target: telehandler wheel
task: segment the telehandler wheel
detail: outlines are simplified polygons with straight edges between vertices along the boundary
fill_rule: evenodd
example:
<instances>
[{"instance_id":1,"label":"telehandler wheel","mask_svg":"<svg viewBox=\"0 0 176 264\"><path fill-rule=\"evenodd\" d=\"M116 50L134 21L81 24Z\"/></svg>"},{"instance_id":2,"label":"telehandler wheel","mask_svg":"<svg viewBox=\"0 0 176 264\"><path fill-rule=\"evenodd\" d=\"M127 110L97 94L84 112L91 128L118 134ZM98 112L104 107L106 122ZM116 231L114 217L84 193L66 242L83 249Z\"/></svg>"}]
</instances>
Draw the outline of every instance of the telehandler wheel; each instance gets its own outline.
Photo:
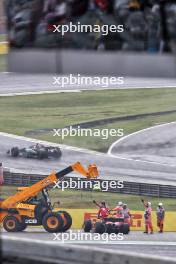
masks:
<instances>
[{"instance_id":1,"label":"telehandler wheel","mask_svg":"<svg viewBox=\"0 0 176 264\"><path fill-rule=\"evenodd\" d=\"M70 214L68 212L64 211L59 211L58 213L60 214L63 220L63 225L62 232L65 232L71 227L72 223L72 218Z\"/></svg>"},{"instance_id":2,"label":"telehandler wheel","mask_svg":"<svg viewBox=\"0 0 176 264\"><path fill-rule=\"evenodd\" d=\"M27 224L23 221L24 222L19 222L18 232L19 231L23 231L27 228Z\"/></svg>"},{"instance_id":3,"label":"telehandler wheel","mask_svg":"<svg viewBox=\"0 0 176 264\"><path fill-rule=\"evenodd\" d=\"M20 223L18 219L14 216L13 215L9 215L5 217L3 222L3 226L6 231L9 232L17 232L19 231Z\"/></svg>"},{"instance_id":4,"label":"telehandler wheel","mask_svg":"<svg viewBox=\"0 0 176 264\"><path fill-rule=\"evenodd\" d=\"M53 212L49 213L46 213L43 218L42 220L42 224L44 228L47 232L52 233L62 232L63 226L64 225L63 220L60 214Z\"/></svg>"}]
</instances>

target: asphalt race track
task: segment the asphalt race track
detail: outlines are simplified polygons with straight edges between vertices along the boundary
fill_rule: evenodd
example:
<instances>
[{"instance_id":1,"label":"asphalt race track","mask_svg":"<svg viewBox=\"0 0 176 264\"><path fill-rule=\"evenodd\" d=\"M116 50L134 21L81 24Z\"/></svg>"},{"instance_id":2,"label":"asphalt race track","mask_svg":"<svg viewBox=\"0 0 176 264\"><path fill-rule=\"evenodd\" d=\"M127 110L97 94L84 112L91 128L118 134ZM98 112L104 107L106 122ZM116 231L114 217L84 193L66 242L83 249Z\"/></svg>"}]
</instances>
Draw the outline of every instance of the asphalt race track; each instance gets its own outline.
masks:
<instances>
[{"instance_id":1,"label":"asphalt race track","mask_svg":"<svg viewBox=\"0 0 176 264\"><path fill-rule=\"evenodd\" d=\"M105 179L126 180L154 183L167 183L175 185L174 179L176 178L175 171L175 166L171 166L163 164L150 162L137 161L129 159L117 157L112 157L109 155L77 148L66 146L60 146L63 154L60 160L54 159L46 161L47 160L27 159L19 157L17 158L10 157L6 155L7 150L13 146L26 147L31 145L31 141L35 141L35 140L19 137L15 138L8 135L9 134L0 133L0 158L6 167L19 170L24 171L28 173L38 173L46 175L47 174L54 170L58 171L78 161L87 166L91 163L96 163L98 167L100 172L100 176ZM49 145L55 145L53 142Z\"/></svg>"},{"instance_id":2,"label":"asphalt race track","mask_svg":"<svg viewBox=\"0 0 176 264\"><path fill-rule=\"evenodd\" d=\"M0 89L0 95L9 95L7 96L18 94L32 94L52 92L61 92L65 91L70 92L70 91L75 92L83 90L90 90L113 89L121 89L140 88L138 89L145 88L176 88L176 79L148 78L134 78L124 77L124 83L118 85L108 84L106 88L101 85L82 85L84 86L76 85L70 85L68 84L60 86L55 80L54 77L58 78L59 76L43 74L24 74L4 73L0 73L0 78L1 82ZM66 76L61 76L64 77Z\"/></svg>"},{"instance_id":3,"label":"asphalt race track","mask_svg":"<svg viewBox=\"0 0 176 264\"><path fill-rule=\"evenodd\" d=\"M83 246L88 245L93 248L97 247L103 249L103 250L108 249L121 250L125 252L129 252L130 251L134 253L152 254L152 256L157 256L176 257L176 253L175 249L176 245L176 237L175 233L170 232L161 234L155 233L152 235L146 235L141 232L136 232L132 231L129 235L124 235L123 239L122 241L118 240L112 242L111 240L105 241L105 239L98 242L93 241L94 234L92 234L92 239L87 240L79 239L76 235L76 239L73 235L69 236L70 230L66 233L60 234L51 234L47 233L41 228L28 228L26 231L18 233L8 233L2 230L2 238L5 237L11 238L12 237L18 240L23 239L27 241L31 241L36 240L43 242L43 241L48 242L51 244L70 244ZM72 234L75 234L81 230L77 230L77 232L72 230ZM86 233L81 231L83 238Z\"/></svg>"},{"instance_id":4,"label":"asphalt race track","mask_svg":"<svg viewBox=\"0 0 176 264\"><path fill-rule=\"evenodd\" d=\"M30 146L35 140L15 136L4 133L0 133L0 159L6 167L16 171L24 171L30 173L36 173L47 174L54 170L58 171L66 167L75 162L79 161L85 165L92 163L96 163L100 172L101 178L141 182L168 184L176 185L176 165L174 161L176 153L176 149L175 145L176 141L176 123L165 125L162 133L160 133L160 128L156 128L127 137L113 145L109 154L103 154L91 151L68 146L60 146L63 154L60 160L42 160L18 158L13 158L6 155L7 150L13 146L24 147ZM87 244L91 247L97 247L107 249L121 250L125 252L143 253L148 255L165 256L175 258L176 254L175 248L176 246L176 233L168 233L160 234L156 233L152 235L145 235L141 232L131 232L129 235L125 236L123 241L118 241L115 243L104 243L96 244L89 241L77 241L68 241L73 244L80 244L80 247ZM4 73L0 73L1 80L0 95L5 95L9 96L17 94L59 92L64 90L77 92L81 90L92 89L94 91L95 87L87 87L82 88L75 86L60 87L53 85L53 76L49 75L23 75ZM107 89L112 88L116 89L131 88L153 88L176 87L176 80L172 79L167 80L155 79L126 78L124 85L117 87L107 87ZM62 243L61 241L54 241L54 236L45 232L42 228L28 228L27 231L19 233L7 233L2 231L1 237L15 237L16 240L24 239L28 241L40 240L41 242ZM142 143L139 150L137 147L139 139ZM164 145L159 141L164 139ZM151 146L153 139L155 143ZM96 87L98 89L102 89L102 87ZM158 130L160 136L158 138ZM174 142L171 146L171 141ZM162 150L164 146L164 153Z\"/></svg>"},{"instance_id":5,"label":"asphalt race track","mask_svg":"<svg viewBox=\"0 0 176 264\"><path fill-rule=\"evenodd\" d=\"M116 156L120 155L121 157L134 159L135 160L139 160L162 163L162 164L175 165L176 157L176 122L171 122L173 123L164 124L152 127L132 134L128 136L122 138L111 146L108 152Z\"/></svg>"},{"instance_id":6,"label":"asphalt race track","mask_svg":"<svg viewBox=\"0 0 176 264\"><path fill-rule=\"evenodd\" d=\"M139 156L135 151L134 157L131 153L121 153L117 156L116 147L113 147L112 155L103 154L71 147L67 146L61 146L63 154L61 160L49 160L48 162L30 159L26 163L26 159L20 158L15 159L7 156L6 153L8 149L14 146L23 147L31 145L31 141L25 138L10 137L3 133L0 133L0 158L6 167L16 169L30 173L40 173L45 175L53 170L59 170L77 161L87 165L95 162L99 168L101 177L115 179L130 181L138 181L142 182L171 184L175 185L175 179L176 177L175 172L176 166L174 162L174 156L171 163L170 158L166 155L157 159L157 155L155 155L155 159L145 157L146 149L142 148ZM39 74L34 75L26 74L0 73L1 82L0 89L0 95L14 95L19 93L26 94L36 92L41 93L49 91L49 92L57 90L66 90L64 88L53 85L53 75ZM176 87L176 79L169 79L129 78L125 78L125 81L123 85L115 88L142 88L151 87L157 88L166 87ZM77 87L67 85L66 91L76 91ZM102 89L102 87L83 87L78 90L91 89ZM171 139L173 139L175 131L173 130ZM138 156L144 157L143 160L139 160ZM122 143L127 141L126 137ZM136 139L136 144L140 144L139 143Z\"/></svg>"},{"instance_id":7,"label":"asphalt race track","mask_svg":"<svg viewBox=\"0 0 176 264\"><path fill-rule=\"evenodd\" d=\"M31 143L28 139L22 138L8 137L6 134L0 133L0 157L6 167L21 170L30 173L37 173L46 174L53 170L59 170L66 167L74 162L79 161L86 165L95 162L99 168L101 176L105 178L121 179L129 181L136 181L154 183L162 183L175 184L174 180L176 176L175 173L175 169L176 165L172 162L166 162L171 159L166 155L162 157L162 159L156 157L155 160L148 158L148 159L144 157L146 149L142 149L140 155L145 158L141 158L145 161L139 160L136 151L134 156L128 153L120 153L120 155L116 155L116 146L112 152L113 156L105 154L98 153L91 151L74 148L67 146L61 146L63 154L61 160L50 160L46 163L45 161L33 160L29 159L26 163L26 159L21 158L15 159L6 156L7 150L13 146L24 147L31 145ZM54 80L52 75L40 74L32 75L26 74L0 73L1 82L0 89L0 95L8 95L38 93L61 91L65 90L70 91L77 91L78 86L57 87L59 85L53 85ZM120 86L115 86L112 88L142 88L151 87L155 88L168 87L176 87L176 79L160 79L156 78L151 79L147 78L124 78L124 84ZM79 87L79 90L90 89L102 89L102 87L85 87ZM107 87L108 89L113 87Z\"/></svg>"}]
</instances>

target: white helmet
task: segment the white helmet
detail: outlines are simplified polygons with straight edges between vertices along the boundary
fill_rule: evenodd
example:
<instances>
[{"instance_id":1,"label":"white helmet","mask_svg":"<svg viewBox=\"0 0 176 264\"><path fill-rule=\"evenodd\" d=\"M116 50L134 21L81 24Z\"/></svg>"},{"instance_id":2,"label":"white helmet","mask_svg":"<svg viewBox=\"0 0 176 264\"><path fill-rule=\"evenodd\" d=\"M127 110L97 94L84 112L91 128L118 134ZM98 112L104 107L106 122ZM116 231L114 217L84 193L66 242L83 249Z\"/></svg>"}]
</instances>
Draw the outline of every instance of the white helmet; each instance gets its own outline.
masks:
<instances>
[{"instance_id":1,"label":"white helmet","mask_svg":"<svg viewBox=\"0 0 176 264\"><path fill-rule=\"evenodd\" d=\"M151 202L147 202L148 206L151 207Z\"/></svg>"},{"instance_id":2,"label":"white helmet","mask_svg":"<svg viewBox=\"0 0 176 264\"><path fill-rule=\"evenodd\" d=\"M158 205L158 206L162 207L163 205L164 204L160 202Z\"/></svg>"},{"instance_id":3,"label":"white helmet","mask_svg":"<svg viewBox=\"0 0 176 264\"><path fill-rule=\"evenodd\" d=\"M124 204L121 202L122 201L118 202L118 206L122 206Z\"/></svg>"}]
</instances>

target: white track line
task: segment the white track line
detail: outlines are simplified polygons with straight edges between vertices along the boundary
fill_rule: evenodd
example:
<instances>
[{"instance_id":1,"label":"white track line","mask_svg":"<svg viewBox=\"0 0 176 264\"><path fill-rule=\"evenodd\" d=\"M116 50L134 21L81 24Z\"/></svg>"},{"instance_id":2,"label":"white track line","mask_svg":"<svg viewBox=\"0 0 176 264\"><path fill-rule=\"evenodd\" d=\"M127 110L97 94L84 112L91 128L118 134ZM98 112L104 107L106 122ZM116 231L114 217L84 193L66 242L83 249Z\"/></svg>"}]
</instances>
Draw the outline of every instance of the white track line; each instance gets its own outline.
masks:
<instances>
[{"instance_id":1,"label":"white track line","mask_svg":"<svg viewBox=\"0 0 176 264\"><path fill-rule=\"evenodd\" d=\"M161 87L156 86L155 84L152 86L150 86L146 84L145 85L141 87L141 84L137 85L132 84L131 87L129 84L125 86L122 85L121 87L120 84L117 88L117 86L104 87L100 86L96 87L96 85L94 85L86 87L84 86L78 88L80 89L75 89L73 90L74 87L70 87L70 89L60 90L59 91L59 87L57 90L44 90L36 91L22 92L18 92L0 93L0 97L22 96L29 95L36 95L60 93L71 93L85 91L95 91L114 90L125 90L130 89L128 90L137 89L161 89L172 88L176 88L176 85L164 85ZM9 72L1 72L4 74L12 74ZM75 87L76 88L78 85Z\"/></svg>"},{"instance_id":2,"label":"white track line","mask_svg":"<svg viewBox=\"0 0 176 264\"><path fill-rule=\"evenodd\" d=\"M165 164L149 161L136 160L119 156L120 157L113 155L109 155L105 153L102 153L91 150L80 148L72 146L70 146L62 144L55 143L47 141L40 140L16 135L3 132L0 132L0 136L8 137L13 139L22 140L28 142L34 143L38 143L50 146L60 147L63 149L67 150L71 150L84 153L86 154L90 154L98 156L103 156L103 157L107 156L108 157L106 158L111 157L122 160L140 162L138 163L154 164L154 163L158 165L170 167L176 167L176 166L172 165Z\"/></svg>"},{"instance_id":3,"label":"white track line","mask_svg":"<svg viewBox=\"0 0 176 264\"><path fill-rule=\"evenodd\" d=\"M80 152L82 152L90 154L98 155L102 155L103 154L92 150L89 150L81 148L70 146L62 144L55 143L47 141L39 140L35 139L22 136L20 136L16 135L3 132L0 132L0 136L8 137L13 139L22 140L28 142L34 143L38 143L46 145L55 146L59 146L64 149L72 150Z\"/></svg>"},{"instance_id":4,"label":"white track line","mask_svg":"<svg viewBox=\"0 0 176 264\"><path fill-rule=\"evenodd\" d=\"M19 96L34 95L50 94L65 93L78 93L82 91L80 90L45 90L47 91L43 90L45 91L39 91L35 92L35 91L28 92L24 92L8 93L4 94L2 93L1 92L0 97L6 97Z\"/></svg>"},{"instance_id":5,"label":"white track line","mask_svg":"<svg viewBox=\"0 0 176 264\"><path fill-rule=\"evenodd\" d=\"M175 124L176 122L174 121L172 122L171 122L163 124L157 125L147 128L137 131L121 138L114 142L110 147L107 153L109 155L113 157L118 157L119 159L119 157L123 159L123 158L125 159L127 158L123 157L123 154L119 156L117 155L112 154L112 149L122 141L127 139L128 138L133 136L144 132L147 131L151 130L157 127L168 126L170 124ZM160 165L164 165L168 166L167 164L165 164L157 162L149 161L151 162L147 161L143 161L146 162L147 162ZM130 159L129 157L129 160L141 161L143 160L134 159ZM169 166L174 167L176 166L174 165L169 165Z\"/></svg>"},{"instance_id":6,"label":"white track line","mask_svg":"<svg viewBox=\"0 0 176 264\"><path fill-rule=\"evenodd\" d=\"M117 241L111 242L111 244L128 245L138 245L155 246L176 246L176 242L168 241L143 241L139 240L141 241ZM7 236L3 234L2 236L1 234L1 239L9 240L14 241L32 242L35 242L37 244L55 245L56 243L57 242L62 242L59 240L60 241L45 241L37 239L23 238L18 237L20 236ZM88 241L81 241L86 243L90 241ZM72 241L70 242L74 243L77 241ZM93 241L96 242L97 244L97 241ZM108 242L107 244L109 244ZM101 242L100 243L101 245Z\"/></svg>"},{"instance_id":7,"label":"white track line","mask_svg":"<svg viewBox=\"0 0 176 264\"><path fill-rule=\"evenodd\" d=\"M90 87L86 88L75 89L57 90L43 90L35 92L36 91L23 92L19 92L11 93L13 92L5 93L0 93L0 97L5 97L20 96L35 95L50 94L67 93L79 93L83 91L96 91L113 90L123 90L142 89L159 89L172 88L176 88L175 86L163 86L162 88L154 87L156 86L151 87L147 86L142 88L137 86L135 87L110 87L102 88L104 87L94 88L94 87L90 89ZM9 72L4 72L4 74L7 74Z\"/></svg>"}]
</instances>

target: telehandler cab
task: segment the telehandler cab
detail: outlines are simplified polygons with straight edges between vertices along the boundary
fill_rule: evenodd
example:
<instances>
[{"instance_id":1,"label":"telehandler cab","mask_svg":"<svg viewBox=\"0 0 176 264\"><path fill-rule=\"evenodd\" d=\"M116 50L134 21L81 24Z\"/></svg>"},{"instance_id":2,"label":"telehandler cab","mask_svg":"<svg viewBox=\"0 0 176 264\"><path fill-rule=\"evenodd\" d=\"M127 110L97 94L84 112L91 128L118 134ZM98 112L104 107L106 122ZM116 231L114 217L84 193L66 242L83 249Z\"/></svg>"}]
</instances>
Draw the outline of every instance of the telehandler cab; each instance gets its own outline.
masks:
<instances>
[{"instance_id":1,"label":"telehandler cab","mask_svg":"<svg viewBox=\"0 0 176 264\"><path fill-rule=\"evenodd\" d=\"M98 171L96 165L89 165L87 170L82 165L78 162L56 173L54 172L50 174L50 175L29 187L23 187L19 188L20 191L4 200L0 200L0 223L2 223L5 230L9 232L14 232L23 231L29 225L39 226L42 225L46 231L51 233L64 232L70 228L72 224L72 219L68 212L64 211L54 211L49 198L48 192L48 188L49 188L59 181L62 181L65 176L73 171L75 171L86 177L88 179L93 179L98 177ZM39 193L42 193L42 198L39 198Z\"/></svg>"}]
</instances>

